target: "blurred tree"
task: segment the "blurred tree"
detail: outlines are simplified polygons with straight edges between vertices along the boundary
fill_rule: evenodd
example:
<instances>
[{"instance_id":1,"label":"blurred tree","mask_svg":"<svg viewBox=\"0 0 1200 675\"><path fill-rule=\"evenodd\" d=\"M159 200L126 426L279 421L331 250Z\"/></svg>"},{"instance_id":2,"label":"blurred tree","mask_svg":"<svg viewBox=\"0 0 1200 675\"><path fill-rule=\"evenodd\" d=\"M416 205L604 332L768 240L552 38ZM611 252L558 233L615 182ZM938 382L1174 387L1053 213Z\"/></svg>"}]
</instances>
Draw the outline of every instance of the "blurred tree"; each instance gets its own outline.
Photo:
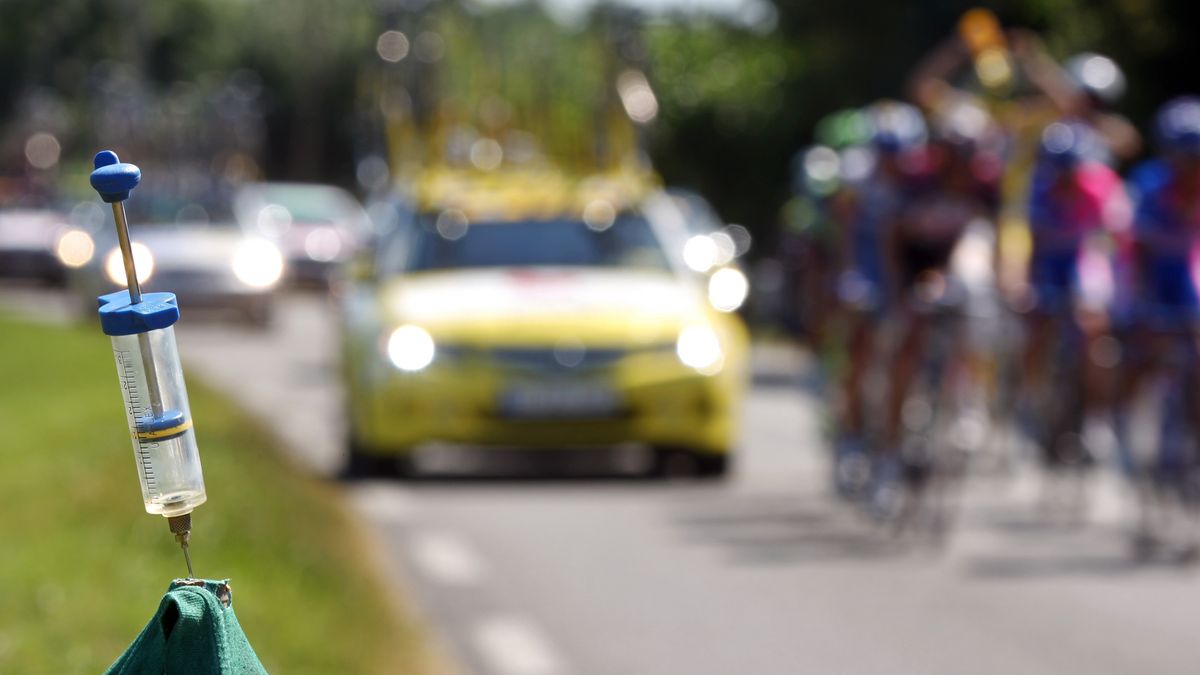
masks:
<instances>
[{"instance_id":1,"label":"blurred tree","mask_svg":"<svg viewBox=\"0 0 1200 675\"><path fill-rule=\"evenodd\" d=\"M566 90L586 99L593 80L612 78L612 62L596 56L595 35L604 34L621 61L646 70L661 107L644 136L655 162L669 182L695 187L711 197L725 216L761 230L770 226L786 196L789 159L810 137L815 120L832 110L902 93L905 78L920 56L950 33L959 15L976 3L965 0L803 2L782 0L757 20L724 21L693 13L642 20L636 10L600 5L583 24L556 29L529 4L498 10L495 2L460 0L456 9L472 19L478 42L465 58L480 65L479 76L451 65L445 76L479 92L501 82L513 91L512 114L535 115L543 102ZM266 142L259 158L270 176L352 181L355 154L385 154L378 136L354 132L364 126L365 110L378 110L381 102L362 100L364 73L381 66L375 40L388 28L405 30L412 54L394 66L397 73L434 59L439 36L420 38L437 27L428 20L449 5L428 0L177 0L155 3L126 0L0 0L0 162L7 173L21 160L21 145L35 123L53 123L67 157L109 142L89 121L99 105L122 92L101 96L105 82L142 82L129 109L109 107L109 119L133 114L132 105L158 106L169 100L203 118L208 112L187 104L189 87L218 92L217 82L234 81L259 89L266 116ZM1006 23L1040 30L1056 57L1087 49L1110 54L1126 69L1130 89L1121 109L1143 126L1155 107L1173 94L1200 91L1200 76L1192 66L1200 52L1189 31L1200 22L1200 5L1190 0L995 0L985 3ZM576 80L545 78L540 63L567 63L580 75ZM554 112L571 124L587 128L587 104ZM467 104L499 120L506 109L485 96ZM498 64L521 39L526 45L518 67Z\"/></svg>"},{"instance_id":2,"label":"blurred tree","mask_svg":"<svg viewBox=\"0 0 1200 675\"><path fill-rule=\"evenodd\" d=\"M11 121L21 110L20 102L41 91L50 91L72 111L71 123L77 143L64 149L83 155L82 149L117 142L88 133L92 116L105 104L126 97L129 104L111 115L126 115L135 135L154 122L161 111L148 109L148 102L192 86L215 92L214 84L238 73L242 85L253 79L254 88L266 93L269 137L264 160L271 175L316 178L353 176L348 123L353 111L355 78L362 61L372 55L375 17L371 0L347 0L336 4L314 0L177 0L167 3L148 3L135 0L0 0L4 19L0 24L0 124ZM216 101L217 107L206 120L208 125L223 128L227 101ZM120 88L103 91L106 83ZM143 151L154 152L152 143Z\"/></svg>"}]
</instances>

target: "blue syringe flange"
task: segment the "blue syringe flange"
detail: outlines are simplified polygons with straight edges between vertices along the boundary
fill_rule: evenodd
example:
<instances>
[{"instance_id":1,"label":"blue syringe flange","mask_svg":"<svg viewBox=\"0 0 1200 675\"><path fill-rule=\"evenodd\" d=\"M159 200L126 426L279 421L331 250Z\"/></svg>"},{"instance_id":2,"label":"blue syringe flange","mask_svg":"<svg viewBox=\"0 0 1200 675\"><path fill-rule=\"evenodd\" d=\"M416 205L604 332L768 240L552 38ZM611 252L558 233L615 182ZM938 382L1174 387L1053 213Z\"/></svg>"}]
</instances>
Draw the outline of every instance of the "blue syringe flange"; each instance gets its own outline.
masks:
<instances>
[{"instance_id":1,"label":"blue syringe flange","mask_svg":"<svg viewBox=\"0 0 1200 675\"><path fill-rule=\"evenodd\" d=\"M92 186L100 195L103 201L110 203L127 200L131 191L139 184L141 176L140 170L135 164L121 163L115 152L105 150L96 154L94 161L94 170L90 176L90 182Z\"/></svg>"},{"instance_id":2,"label":"blue syringe flange","mask_svg":"<svg viewBox=\"0 0 1200 675\"><path fill-rule=\"evenodd\" d=\"M142 294L140 303L132 304L128 290L122 290L98 297L99 315L103 332L109 336L131 335L168 327L173 325L179 320L179 310L175 293L159 292Z\"/></svg>"}]
</instances>

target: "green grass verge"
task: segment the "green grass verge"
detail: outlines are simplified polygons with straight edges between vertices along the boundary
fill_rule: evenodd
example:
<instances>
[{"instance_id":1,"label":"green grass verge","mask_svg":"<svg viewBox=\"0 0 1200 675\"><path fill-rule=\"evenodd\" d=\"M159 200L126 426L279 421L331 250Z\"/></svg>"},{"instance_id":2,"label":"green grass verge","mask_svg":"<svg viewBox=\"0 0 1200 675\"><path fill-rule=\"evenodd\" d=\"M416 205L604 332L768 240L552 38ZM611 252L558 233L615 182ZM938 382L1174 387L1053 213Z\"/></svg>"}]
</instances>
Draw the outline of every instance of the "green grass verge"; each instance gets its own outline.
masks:
<instances>
[{"instance_id":1,"label":"green grass verge","mask_svg":"<svg viewBox=\"0 0 1200 675\"><path fill-rule=\"evenodd\" d=\"M144 513L108 339L97 330L28 325L0 315L0 673L75 673L103 671L129 644L152 615L170 580L187 572L163 518ZM307 476L281 458L272 438L224 399L191 382L190 395L208 491L208 503L196 510L191 553L199 576L232 579L237 617L268 671L283 673L419 673L437 670L414 624L398 614L379 578L374 555L333 488Z\"/></svg>"}]
</instances>

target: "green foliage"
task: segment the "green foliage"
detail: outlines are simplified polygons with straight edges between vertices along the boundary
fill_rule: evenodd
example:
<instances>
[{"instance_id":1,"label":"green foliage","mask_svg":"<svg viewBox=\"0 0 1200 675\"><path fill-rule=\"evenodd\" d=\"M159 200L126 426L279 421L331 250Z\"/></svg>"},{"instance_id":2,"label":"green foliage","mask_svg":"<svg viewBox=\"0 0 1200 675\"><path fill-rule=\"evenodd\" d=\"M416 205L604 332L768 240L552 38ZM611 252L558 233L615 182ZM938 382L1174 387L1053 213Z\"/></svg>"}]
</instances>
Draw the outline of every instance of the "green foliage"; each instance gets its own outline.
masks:
<instances>
[{"instance_id":1,"label":"green foliage","mask_svg":"<svg viewBox=\"0 0 1200 675\"><path fill-rule=\"evenodd\" d=\"M661 102L666 125L711 108L719 117L737 125L753 125L772 119L781 112L787 82L804 68L802 56L795 47L776 36L766 36L709 21L698 24L660 24L649 27L644 34L654 81Z\"/></svg>"},{"instance_id":2,"label":"green foliage","mask_svg":"<svg viewBox=\"0 0 1200 675\"><path fill-rule=\"evenodd\" d=\"M4 348L0 358L0 418L0 532L5 533L0 565L0 673L76 673L101 671L121 653L153 613L170 580L187 570L163 519L143 512L108 341L97 329L65 329L26 325L0 317ZM274 441L244 415L193 381L189 385L210 500L195 512L192 552L198 574L212 578L231 577L238 618L268 671L311 674L427 671L415 626L396 618L370 565L362 537L332 489L304 475L278 455Z\"/></svg>"},{"instance_id":3,"label":"green foliage","mask_svg":"<svg viewBox=\"0 0 1200 675\"><path fill-rule=\"evenodd\" d=\"M1200 89L1194 26L1200 25L1200 5L1190 0L991 0L941 0L914 3L879 0L775 1L775 27L751 29L718 21L675 16L639 26L634 12L607 7L594 12L585 26L557 27L531 3L386 3L369 0L176 0L156 3L113 0L0 0L0 123L12 119L21 95L43 86L60 94L77 130L65 153L101 142L80 132L90 107L93 65L102 61L125 64L161 87L249 67L260 75L269 102L265 164L270 175L350 182L355 154L384 152L382 134L364 132L378 115L379 102L363 94L364 75L385 67L407 74L423 68L411 54L403 63L384 66L374 52L375 39L384 28L402 27L410 37L429 29L446 32L448 58L412 92L415 99L442 76L456 106L474 115L490 93L502 89L514 116L538 120L535 128L595 129L596 92L621 62L645 68L661 103L659 117L647 135L655 162L669 181L704 189L727 217L764 229L773 222L787 192L788 158L810 140L815 122L829 111L903 93L904 82L921 57L952 32L960 14L979 3L994 9L1006 26L1025 26L1040 32L1056 57L1090 49L1112 55L1126 70L1130 90L1120 109L1143 126L1155 107L1170 96ZM547 145L580 144L579 139L550 138Z\"/></svg>"}]
</instances>

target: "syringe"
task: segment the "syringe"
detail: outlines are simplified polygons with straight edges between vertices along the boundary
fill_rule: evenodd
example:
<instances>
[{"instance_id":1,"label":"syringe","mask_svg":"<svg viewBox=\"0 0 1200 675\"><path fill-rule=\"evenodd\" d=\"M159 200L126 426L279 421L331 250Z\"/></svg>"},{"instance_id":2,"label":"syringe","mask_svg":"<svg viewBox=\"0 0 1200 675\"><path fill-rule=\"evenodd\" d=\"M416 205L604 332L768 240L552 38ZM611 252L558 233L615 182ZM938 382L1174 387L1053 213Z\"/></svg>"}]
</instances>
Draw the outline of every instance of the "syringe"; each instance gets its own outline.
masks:
<instances>
[{"instance_id":1,"label":"syringe","mask_svg":"<svg viewBox=\"0 0 1200 675\"><path fill-rule=\"evenodd\" d=\"M98 300L102 328L111 338L146 511L164 516L183 551L190 578L194 577L189 550L192 511L207 499L173 327L180 315L174 293L141 293L123 204L142 177L137 166L120 162L115 152L102 151L96 155L90 182L104 201L112 205L120 250L123 257L128 290L101 296Z\"/></svg>"}]
</instances>

